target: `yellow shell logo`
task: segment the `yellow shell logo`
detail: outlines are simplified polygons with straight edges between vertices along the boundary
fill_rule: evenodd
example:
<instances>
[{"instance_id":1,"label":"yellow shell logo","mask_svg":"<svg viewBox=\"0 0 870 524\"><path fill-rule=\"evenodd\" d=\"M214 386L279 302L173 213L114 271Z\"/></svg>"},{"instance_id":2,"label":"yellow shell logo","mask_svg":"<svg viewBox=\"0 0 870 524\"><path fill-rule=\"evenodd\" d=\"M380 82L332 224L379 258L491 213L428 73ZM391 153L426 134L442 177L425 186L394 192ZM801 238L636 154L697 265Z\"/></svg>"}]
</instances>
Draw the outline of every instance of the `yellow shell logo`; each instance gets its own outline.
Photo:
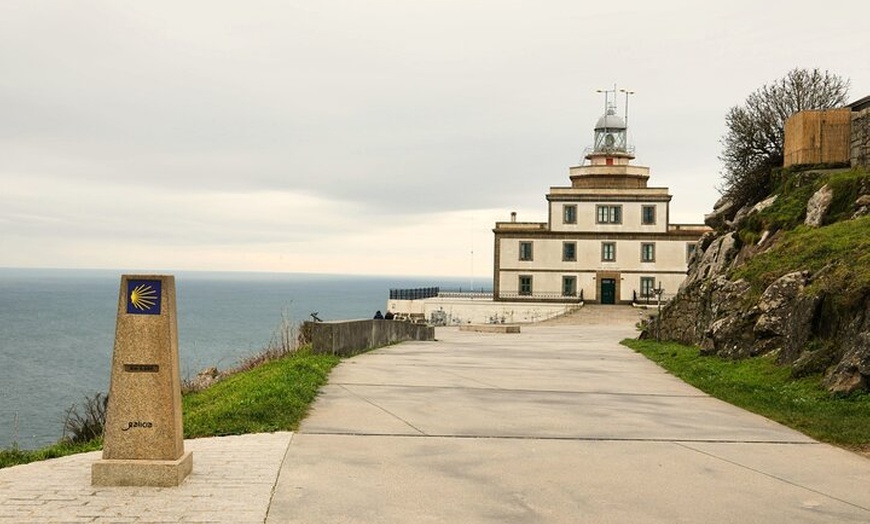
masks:
<instances>
[{"instance_id":1,"label":"yellow shell logo","mask_svg":"<svg viewBox=\"0 0 870 524\"><path fill-rule=\"evenodd\" d=\"M131 291L129 301L136 310L144 311L151 309L157 303L157 291L152 286L145 284L140 284Z\"/></svg>"}]
</instances>

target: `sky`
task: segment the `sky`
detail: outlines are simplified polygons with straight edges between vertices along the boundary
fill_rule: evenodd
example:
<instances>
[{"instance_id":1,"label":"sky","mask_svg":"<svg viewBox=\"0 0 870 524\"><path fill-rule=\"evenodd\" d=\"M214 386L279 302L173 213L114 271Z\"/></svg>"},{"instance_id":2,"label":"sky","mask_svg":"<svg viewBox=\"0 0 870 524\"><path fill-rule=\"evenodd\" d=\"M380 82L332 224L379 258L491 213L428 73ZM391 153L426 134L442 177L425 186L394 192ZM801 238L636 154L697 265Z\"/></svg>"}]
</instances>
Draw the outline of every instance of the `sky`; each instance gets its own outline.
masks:
<instances>
[{"instance_id":1,"label":"sky","mask_svg":"<svg viewBox=\"0 0 870 524\"><path fill-rule=\"evenodd\" d=\"M492 277L493 226L516 210L519 221L546 221L548 188L569 185L568 167L580 164L604 105L601 89L629 89L629 138L636 148L636 164L651 167L650 186L671 188L671 222L700 223L719 197L721 140L726 112L755 90L797 67L826 69L851 80L850 101L870 94L870 33L858 21L870 18L870 3L857 1L728 2L528 0L94 1L0 1L0 267L100 268L142 271L192 270L290 272L409 276L452 276L485 282Z\"/></svg>"}]
</instances>

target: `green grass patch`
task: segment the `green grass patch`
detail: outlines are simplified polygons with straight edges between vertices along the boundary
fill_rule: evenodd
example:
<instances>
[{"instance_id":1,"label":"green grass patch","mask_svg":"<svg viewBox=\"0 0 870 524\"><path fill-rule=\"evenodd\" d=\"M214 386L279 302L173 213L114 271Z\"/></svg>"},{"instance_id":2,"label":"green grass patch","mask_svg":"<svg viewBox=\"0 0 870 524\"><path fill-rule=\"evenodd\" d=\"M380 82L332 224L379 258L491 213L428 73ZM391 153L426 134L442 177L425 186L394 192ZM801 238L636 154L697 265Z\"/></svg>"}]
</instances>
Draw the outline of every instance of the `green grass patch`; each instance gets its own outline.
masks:
<instances>
[{"instance_id":1,"label":"green grass patch","mask_svg":"<svg viewBox=\"0 0 870 524\"><path fill-rule=\"evenodd\" d=\"M299 423L307 412L319 389L327 380L328 374L340 359L336 356L307 354L303 352L278 360L267 363L243 373L233 375L200 392L192 393L183 397L183 406L185 437L190 438L297 429Z\"/></svg>"},{"instance_id":2,"label":"green grass patch","mask_svg":"<svg viewBox=\"0 0 870 524\"><path fill-rule=\"evenodd\" d=\"M204 390L184 395L182 401L185 437L190 438L277 431L297 429L322 385L326 383L330 371L341 359L331 355L315 355L303 350L284 357L232 375ZM0 451L0 468L101 449L101 438L82 444L60 443L36 450L22 450L15 447Z\"/></svg>"},{"instance_id":3,"label":"green grass patch","mask_svg":"<svg viewBox=\"0 0 870 524\"><path fill-rule=\"evenodd\" d=\"M63 442L36 450L22 450L16 447L10 449L0 450L0 468L23 464L85 452L100 450L102 446L101 438L88 442L75 444Z\"/></svg>"},{"instance_id":4,"label":"green grass patch","mask_svg":"<svg viewBox=\"0 0 870 524\"><path fill-rule=\"evenodd\" d=\"M729 360L714 356L702 356L698 349L670 342L666 343L644 340L625 339L621 343L644 355L672 374L712 396L790 427L818 440L858 451L870 452L870 393L844 397L831 396L821 385L821 377L817 375L796 379L791 378L789 369L775 364L772 358L764 357L740 360Z\"/></svg>"},{"instance_id":5,"label":"green grass patch","mask_svg":"<svg viewBox=\"0 0 870 524\"><path fill-rule=\"evenodd\" d=\"M750 259L733 273L733 278L747 278L756 293L760 293L778 278L793 271L804 270L815 273L824 268L828 270L817 282L818 290L841 296L864 296L870 289L870 234L870 215L858 219L844 221L818 228L799 227L791 231L783 232L779 242L769 250Z\"/></svg>"}]
</instances>

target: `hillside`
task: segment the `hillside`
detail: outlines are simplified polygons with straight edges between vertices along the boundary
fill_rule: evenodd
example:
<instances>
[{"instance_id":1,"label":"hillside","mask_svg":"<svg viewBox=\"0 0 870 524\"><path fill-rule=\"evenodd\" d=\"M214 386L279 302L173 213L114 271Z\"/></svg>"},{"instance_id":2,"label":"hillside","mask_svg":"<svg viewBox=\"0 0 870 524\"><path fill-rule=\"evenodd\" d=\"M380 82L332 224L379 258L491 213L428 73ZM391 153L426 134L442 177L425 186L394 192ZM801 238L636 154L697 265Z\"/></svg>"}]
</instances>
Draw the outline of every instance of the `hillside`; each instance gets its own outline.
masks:
<instances>
[{"instance_id":1,"label":"hillside","mask_svg":"<svg viewBox=\"0 0 870 524\"><path fill-rule=\"evenodd\" d=\"M717 230L704 236L690 264L688 276L678 293L662 311L659 329L663 338L701 347L702 353L737 359L773 353L779 364L791 367L793 377L819 374L830 392L843 394L870 390L870 173L864 169L789 168L774 172L774 192L764 201L733 211L721 201L707 222Z\"/></svg>"}]
</instances>

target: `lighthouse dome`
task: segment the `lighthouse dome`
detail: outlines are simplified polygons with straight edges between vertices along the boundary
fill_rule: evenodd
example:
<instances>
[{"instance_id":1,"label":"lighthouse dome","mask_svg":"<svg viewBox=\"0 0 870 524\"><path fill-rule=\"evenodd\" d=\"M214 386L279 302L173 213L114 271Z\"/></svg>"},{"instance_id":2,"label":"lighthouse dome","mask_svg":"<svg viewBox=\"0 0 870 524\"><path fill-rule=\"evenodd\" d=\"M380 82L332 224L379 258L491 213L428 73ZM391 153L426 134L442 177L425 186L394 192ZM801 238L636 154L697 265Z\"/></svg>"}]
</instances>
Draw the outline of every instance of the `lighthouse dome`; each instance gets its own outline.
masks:
<instances>
[{"instance_id":1,"label":"lighthouse dome","mask_svg":"<svg viewBox=\"0 0 870 524\"><path fill-rule=\"evenodd\" d=\"M602 130L623 130L627 128L625 121L622 118L615 114L615 110L612 108L608 108L607 112L599 118L595 127L595 131Z\"/></svg>"}]
</instances>

